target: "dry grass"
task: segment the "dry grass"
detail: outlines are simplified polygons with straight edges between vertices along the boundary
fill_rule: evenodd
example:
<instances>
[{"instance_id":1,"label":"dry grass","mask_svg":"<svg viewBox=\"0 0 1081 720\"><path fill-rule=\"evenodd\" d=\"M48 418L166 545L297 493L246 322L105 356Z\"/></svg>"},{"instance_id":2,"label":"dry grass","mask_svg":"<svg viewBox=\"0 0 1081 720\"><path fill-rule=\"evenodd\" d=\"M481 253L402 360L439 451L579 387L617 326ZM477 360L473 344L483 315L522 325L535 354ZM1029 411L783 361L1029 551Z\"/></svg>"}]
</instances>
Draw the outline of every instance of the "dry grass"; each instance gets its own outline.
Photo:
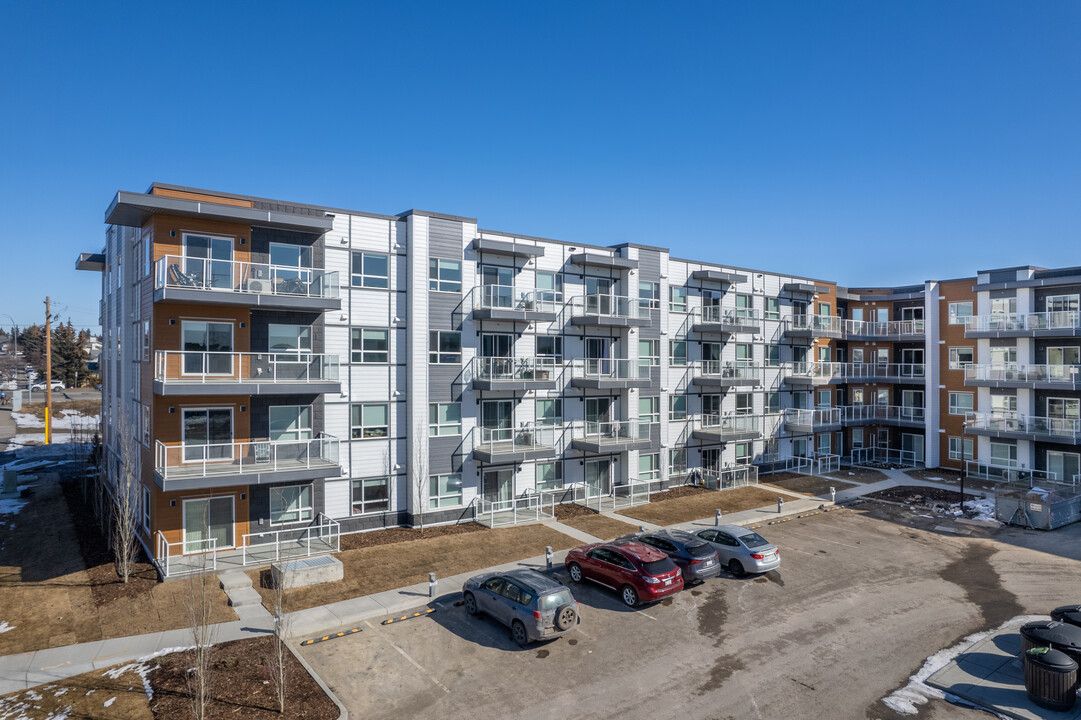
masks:
<instances>
[{"instance_id":1,"label":"dry grass","mask_svg":"<svg viewBox=\"0 0 1081 720\"><path fill-rule=\"evenodd\" d=\"M577 516L560 521L569 526L598 538L606 540L637 531L638 527L606 516L594 513L588 516Z\"/></svg>"},{"instance_id":2,"label":"dry grass","mask_svg":"<svg viewBox=\"0 0 1081 720\"><path fill-rule=\"evenodd\" d=\"M961 475L959 471L945 468L925 469L905 469L905 474L917 479L951 485L960 485ZM966 489L970 488L991 491L996 488L996 484L972 478L966 478L965 485Z\"/></svg>"},{"instance_id":3,"label":"dry grass","mask_svg":"<svg viewBox=\"0 0 1081 720\"><path fill-rule=\"evenodd\" d=\"M80 505L81 495L76 485L62 486L53 475L42 475L33 487L34 493L18 515L0 515L0 568L0 622L5 621L15 628L0 634L0 655L184 627L183 596L187 588L184 582L160 583L149 565L141 564L134 579L125 585L118 581L100 535L96 535L90 509ZM237 619L235 613L228 607L225 592L215 593L214 623ZM73 499L71 510L63 492L65 488ZM78 528L73 521L73 512L78 513Z\"/></svg>"},{"instance_id":4,"label":"dry grass","mask_svg":"<svg viewBox=\"0 0 1081 720\"><path fill-rule=\"evenodd\" d=\"M737 512L776 504L777 494L759 486L749 486L730 490L716 491L706 491L670 500L655 502L619 511L621 515L659 525L670 525L713 517L716 509L720 509L725 513Z\"/></svg>"},{"instance_id":5,"label":"dry grass","mask_svg":"<svg viewBox=\"0 0 1081 720\"><path fill-rule=\"evenodd\" d=\"M101 402L94 400L76 400L66 401L57 399L60 391L54 391L53 417L64 416L67 411L74 411L86 416L101 415ZM19 412L33 415L43 422L45 418L45 403L40 403L24 404Z\"/></svg>"},{"instance_id":6,"label":"dry grass","mask_svg":"<svg viewBox=\"0 0 1081 720\"><path fill-rule=\"evenodd\" d=\"M814 496L828 496L830 487L834 487L838 491L849 489L856 486L852 484L832 479L814 476L798 476L794 478L773 480L765 485L787 491Z\"/></svg>"},{"instance_id":7,"label":"dry grass","mask_svg":"<svg viewBox=\"0 0 1081 720\"><path fill-rule=\"evenodd\" d=\"M865 483L870 483L877 482L881 480L888 479L888 475L882 471L871 468L855 466L843 467L839 470L828 474L828 476L838 478L848 482Z\"/></svg>"},{"instance_id":8,"label":"dry grass","mask_svg":"<svg viewBox=\"0 0 1081 720\"><path fill-rule=\"evenodd\" d=\"M545 546L550 545L555 550L567 549L578 544L574 539L542 525L525 525L372 546L344 551L337 555L344 565L343 581L285 591L285 611L295 611L428 581L429 571L441 577L478 570L494 565L521 560L543 554ZM273 605L272 591L262 586L260 571L248 571L268 608Z\"/></svg>"},{"instance_id":9,"label":"dry grass","mask_svg":"<svg viewBox=\"0 0 1081 720\"><path fill-rule=\"evenodd\" d=\"M140 676L129 670L111 680L106 674L110 667L75 676L59 681L0 696L0 718L16 718L30 720L54 720L61 717L112 720L153 720L153 715ZM104 704L112 700L108 707Z\"/></svg>"}]
</instances>

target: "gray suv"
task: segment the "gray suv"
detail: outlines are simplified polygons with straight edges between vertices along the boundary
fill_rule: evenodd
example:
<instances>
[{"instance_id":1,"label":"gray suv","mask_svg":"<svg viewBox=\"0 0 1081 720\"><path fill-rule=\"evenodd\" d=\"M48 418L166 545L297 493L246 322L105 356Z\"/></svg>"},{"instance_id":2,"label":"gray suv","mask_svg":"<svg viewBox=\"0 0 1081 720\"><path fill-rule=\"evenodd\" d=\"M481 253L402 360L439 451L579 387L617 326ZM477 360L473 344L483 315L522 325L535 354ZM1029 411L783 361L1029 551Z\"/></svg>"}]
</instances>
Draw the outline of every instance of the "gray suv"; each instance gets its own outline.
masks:
<instances>
[{"instance_id":1,"label":"gray suv","mask_svg":"<svg viewBox=\"0 0 1081 720\"><path fill-rule=\"evenodd\" d=\"M533 570L522 569L474 576L463 584L463 600L466 612L473 616L481 612L510 627L512 637L517 644L525 645L533 641L551 638L564 634L580 623L578 604L566 586L548 576Z\"/></svg>"}]
</instances>

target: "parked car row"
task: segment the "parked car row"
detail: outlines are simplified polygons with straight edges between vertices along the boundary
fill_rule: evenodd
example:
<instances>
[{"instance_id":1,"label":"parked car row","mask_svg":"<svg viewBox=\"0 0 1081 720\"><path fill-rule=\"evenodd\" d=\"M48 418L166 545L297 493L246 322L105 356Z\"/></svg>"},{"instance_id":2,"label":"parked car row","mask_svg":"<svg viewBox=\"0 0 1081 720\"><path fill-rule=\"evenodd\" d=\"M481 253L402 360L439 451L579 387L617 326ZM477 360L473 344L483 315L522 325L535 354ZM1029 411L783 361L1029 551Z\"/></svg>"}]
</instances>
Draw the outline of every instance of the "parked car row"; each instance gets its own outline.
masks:
<instances>
[{"instance_id":1,"label":"parked car row","mask_svg":"<svg viewBox=\"0 0 1081 720\"><path fill-rule=\"evenodd\" d=\"M629 608L670 597L686 587L720 575L724 568L738 577L750 573L764 573L780 566L779 549L751 530L733 525L722 525L692 533L674 529L666 529L623 536L611 541L586 545L569 550L563 563L572 581L577 584L587 580L616 591ZM513 639L520 645L565 634L581 623L577 602L568 587L542 572L522 569L474 576L463 585L463 605L469 615L485 614L509 627Z\"/></svg>"}]
</instances>

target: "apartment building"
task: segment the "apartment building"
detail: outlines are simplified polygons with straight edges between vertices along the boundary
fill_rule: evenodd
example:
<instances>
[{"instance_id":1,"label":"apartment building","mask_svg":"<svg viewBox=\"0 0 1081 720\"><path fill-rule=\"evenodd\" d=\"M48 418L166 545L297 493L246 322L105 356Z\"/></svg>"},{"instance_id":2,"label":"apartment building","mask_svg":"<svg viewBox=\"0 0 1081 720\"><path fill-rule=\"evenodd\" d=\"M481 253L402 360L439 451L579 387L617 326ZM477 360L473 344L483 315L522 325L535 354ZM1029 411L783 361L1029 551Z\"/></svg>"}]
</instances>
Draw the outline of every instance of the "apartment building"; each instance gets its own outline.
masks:
<instances>
[{"instance_id":1,"label":"apartment building","mask_svg":"<svg viewBox=\"0 0 1081 720\"><path fill-rule=\"evenodd\" d=\"M167 575L187 557L211 551L264 558L280 551L282 541L321 542L340 533L387 527L524 516L556 501L634 502L693 473L718 486L778 468L826 471L842 460L917 463L986 472L986 466L1077 468L1042 439L992 436L1009 405L991 378L1003 362L1028 367L1078 364L1076 354L1042 336L981 336L981 322L997 327L1033 313L1056 313L1053 332L1071 319L1077 346L1077 286L1069 310L1067 277L1056 295L1037 269L1017 270L1006 288L1000 272L898 288L846 288L829 281L672 257L666 248L633 243L602 247L479 228L474 218L414 210L388 216L154 183L146 193L118 192L107 210L105 250L80 256L77 268L102 272L103 406L108 475L115 477L124 463L139 463L143 542ZM1028 387L1014 393L1028 417L1078 412L1063 396ZM1017 306L996 303L1012 290Z\"/></svg>"}]
</instances>

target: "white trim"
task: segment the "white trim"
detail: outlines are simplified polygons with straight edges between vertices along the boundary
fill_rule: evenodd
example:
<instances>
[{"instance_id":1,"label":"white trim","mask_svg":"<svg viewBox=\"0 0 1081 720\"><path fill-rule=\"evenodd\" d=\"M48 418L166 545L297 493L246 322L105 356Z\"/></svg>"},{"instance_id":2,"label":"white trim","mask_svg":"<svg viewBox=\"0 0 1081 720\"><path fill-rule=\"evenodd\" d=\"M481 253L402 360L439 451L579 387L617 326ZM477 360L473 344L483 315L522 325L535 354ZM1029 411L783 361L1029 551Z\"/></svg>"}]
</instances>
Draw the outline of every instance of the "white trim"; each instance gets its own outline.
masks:
<instances>
[{"instance_id":1,"label":"white trim","mask_svg":"<svg viewBox=\"0 0 1081 720\"><path fill-rule=\"evenodd\" d=\"M187 546L185 521L186 517L186 505L190 502L208 501L220 498L229 498L232 506L232 526L233 544L228 546L214 547L215 551L236 548L236 499L235 493L230 494L218 494L198 497L186 498L182 499L181 522L182 537L181 542L182 555L195 554L200 554L199 551L188 553Z\"/></svg>"}]
</instances>

